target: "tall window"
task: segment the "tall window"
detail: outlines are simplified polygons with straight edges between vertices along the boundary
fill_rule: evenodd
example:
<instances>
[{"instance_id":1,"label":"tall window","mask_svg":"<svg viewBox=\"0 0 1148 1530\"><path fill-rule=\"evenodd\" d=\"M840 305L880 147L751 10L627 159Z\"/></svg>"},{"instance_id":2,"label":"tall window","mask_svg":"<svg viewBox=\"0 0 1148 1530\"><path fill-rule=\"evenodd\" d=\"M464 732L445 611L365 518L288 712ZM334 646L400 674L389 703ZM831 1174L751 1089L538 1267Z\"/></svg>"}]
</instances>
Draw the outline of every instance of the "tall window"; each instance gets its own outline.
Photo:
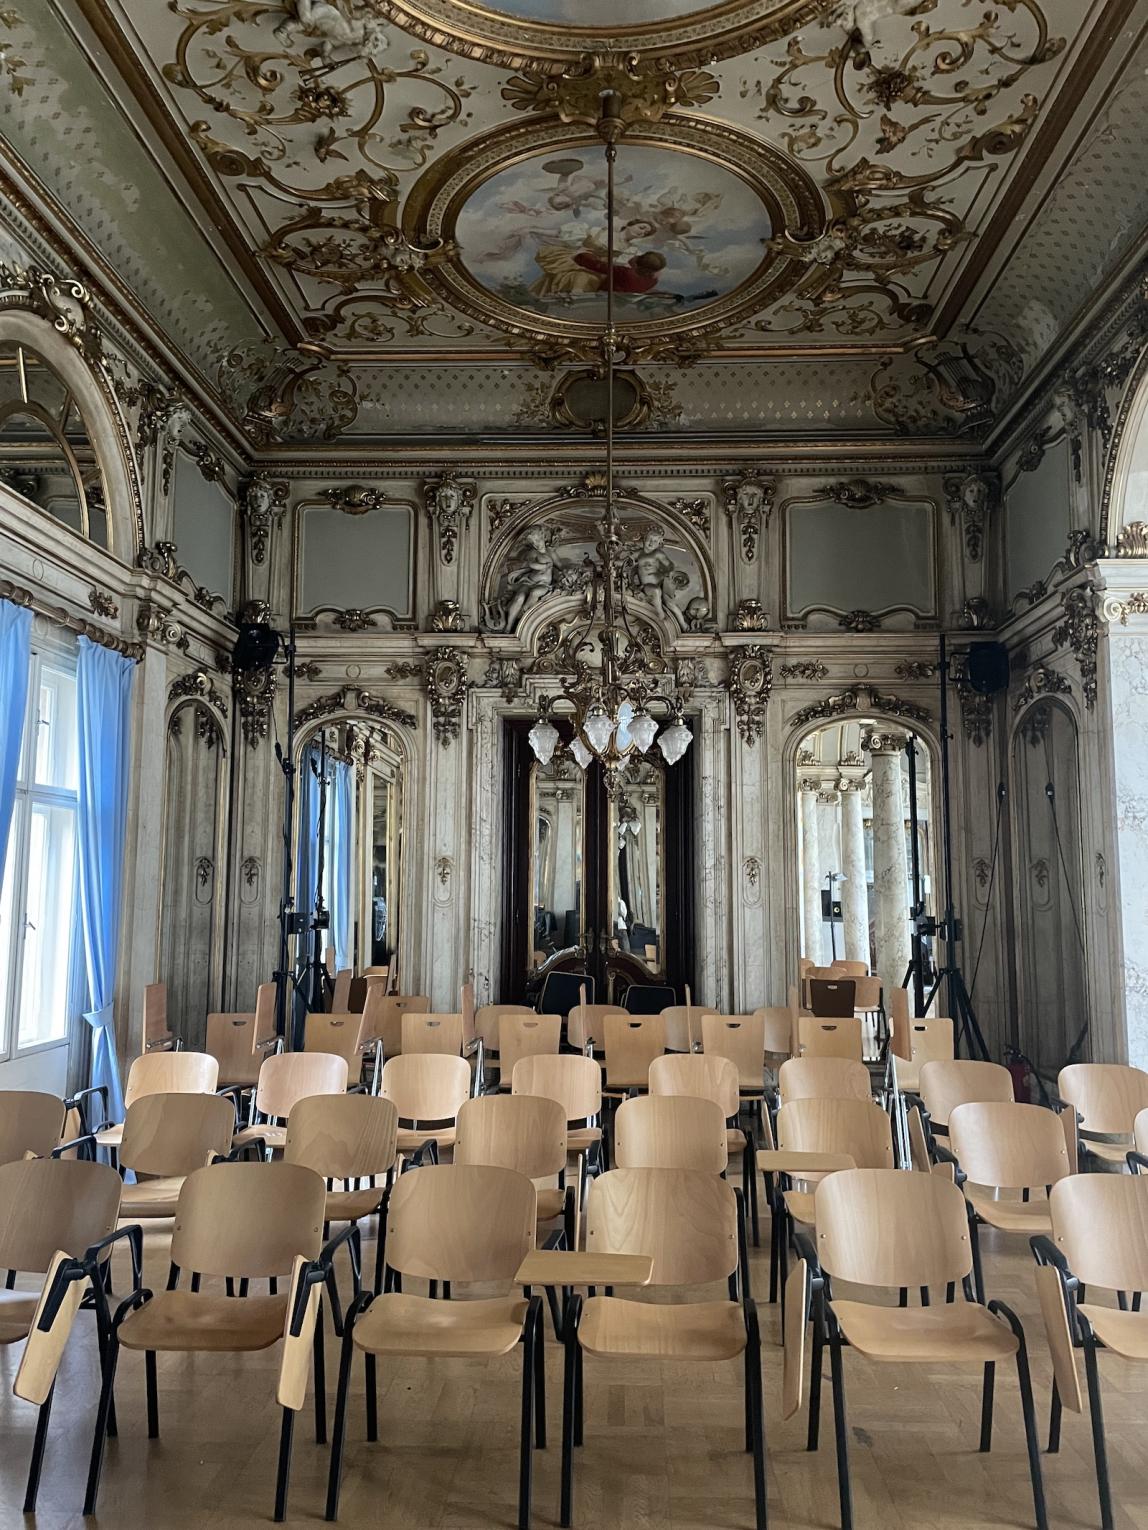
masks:
<instances>
[{"instance_id":1,"label":"tall window","mask_svg":"<svg viewBox=\"0 0 1148 1530\"><path fill-rule=\"evenodd\" d=\"M78 906L76 883L78 763L75 662L62 654L33 651L16 798L0 899L0 1059L66 1040L69 1018L70 968Z\"/></svg>"}]
</instances>

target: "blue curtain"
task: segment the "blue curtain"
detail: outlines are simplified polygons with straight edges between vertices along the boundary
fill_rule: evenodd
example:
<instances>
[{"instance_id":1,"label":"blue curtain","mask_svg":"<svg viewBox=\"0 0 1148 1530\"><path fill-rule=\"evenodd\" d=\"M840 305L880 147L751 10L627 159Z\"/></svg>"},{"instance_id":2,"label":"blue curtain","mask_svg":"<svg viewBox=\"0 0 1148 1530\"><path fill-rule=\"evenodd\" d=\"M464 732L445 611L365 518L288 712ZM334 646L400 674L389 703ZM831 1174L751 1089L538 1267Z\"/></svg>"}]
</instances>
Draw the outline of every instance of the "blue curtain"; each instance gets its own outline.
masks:
<instances>
[{"instance_id":1,"label":"blue curtain","mask_svg":"<svg viewBox=\"0 0 1148 1530\"><path fill-rule=\"evenodd\" d=\"M0 600L0 717L4 720L0 735L0 881L2 879L13 812L27 702L30 661L30 640L33 617L32 610Z\"/></svg>"},{"instance_id":2,"label":"blue curtain","mask_svg":"<svg viewBox=\"0 0 1148 1530\"><path fill-rule=\"evenodd\" d=\"M113 1011L124 845L126 836L130 747L130 709L134 661L82 637L78 639L77 706L79 757L78 825L80 901L90 1008L84 1017L92 1029L90 1084L107 1086L109 1119L123 1120L124 1108L116 1049Z\"/></svg>"},{"instance_id":3,"label":"blue curtain","mask_svg":"<svg viewBox=\"0 0 1148 1530\"><path fill-rule=\"evenodd\" d=\"M352 918L354 834L353 813L353 782L352 765L342 761L331 761L328 770L331 781L328 791L327 900L331 915L331 934L337 969L350 967L352 963Z\"/></svg>"},{"instance_id":4,"label":"blue curtain","mask_svg":"<svg viewBox=\"0 0 1148 1530\"><path fill-rule=\"evenodd\" d=\"M314 905L316 892L318 837L318 783L312 767L318 768L321 752L316 744L308 744L300 757L297 779L298 833L295 875L295 909L309 915ZM299 965L306 962L309 952L309 941L304 939L299 942Z\"/></svg>"}]
</instances>

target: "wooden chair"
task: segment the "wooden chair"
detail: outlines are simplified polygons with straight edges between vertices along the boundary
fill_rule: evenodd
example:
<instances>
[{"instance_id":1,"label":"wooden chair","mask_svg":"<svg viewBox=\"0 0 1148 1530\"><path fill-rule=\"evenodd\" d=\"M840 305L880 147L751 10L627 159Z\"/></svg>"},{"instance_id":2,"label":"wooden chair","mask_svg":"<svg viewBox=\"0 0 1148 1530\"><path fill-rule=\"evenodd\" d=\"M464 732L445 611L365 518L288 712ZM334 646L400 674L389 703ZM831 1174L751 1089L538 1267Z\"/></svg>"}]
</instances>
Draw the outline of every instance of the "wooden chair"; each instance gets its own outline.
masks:
<instances>
[{"instance_id":1,"label":"wooden chair","mask_svg":"<svg viewBox=\"0 0 1148 1530\"><path fill-rule=\"evenodd\" d=\"M869 975L869 966L867 962L847 959L833 959L829 965L829 971L842 977L862 978Z\"/></svg>"},{"instance_id":2,"label":"wooden chair","mask_svg":"<svg viewBox=\"0 0 1148 1530\"><path fill-rule=\"evenodd\" d=\"M686 1004L666 1007L661 1010L665 1034L665 1047L667 1052L687 1053L693 1051L695 1043L700 1039L700 1028L699 1024L701 1011L687 1000Z\"/></svg>"},{"instance_id":3,"label":"wooden chair","mask_svg":"<svg viewBox=\"0 0 1148 1530\"><path fill-rule=\"evenodd\" d=\"M407 1013L428 1013L430 1008L429 996L388 994L383 986L379 985L378 1033L382 1036L384 1060L401 1054L403 1018ZM364 1012L374 996L374 990L369 990Z\"/></svg>"},{"instance_id":4,"label":"wooden chair","mask_svg":"<svg viewBox=\"0 0 1148 1530\"><path fill-rule=\"evenodd\" d=\"M805 1385L801 1367L806 1325L812 1305L814 1338L809 1403L809 1448L817 1448L823 1348L830 1350L842 1530L852 1530L853 1521L843 1360L847 1345L872 1362L967 1363L985 1367L980 1449L990 1449L995 1365L1016 1358L1037 1528L1048 1529L1024 1328L1005 1304L995 1301L987 1308L976 1301L970 1283L971 1257L964 1204L957 1188L936 1176L885 1169L853 1169L831 1174L819 1184L815 1193L816 1244L800 1239L803 1254L790 1276L784 1413L787 1418L800 1408ZM912 1308L879 1305L870 1300L836 1298L832 1289L836 1280L863 1287L938 1289L962 1298Z\"/></svg>"},{"instance_id":5,"label":"wooden chair","mask_svg":"<svg viewBox=\"0 0 1148 1530\"><path fill-rule=\"evenodd\" d=\"M999 1102L967 1102L954 1108L949 1117L949 1137L953 1155L967 1181L963 1189L969 1205L973 1258L978 1298L985 1299L978 1227L983 1223L1005 1233L1021 1233L1031 1236L1052 1232L1047 1191L1072 1171L1063 1125L1056 1113L1032 1104ZM1029 1198L1034 1188L1046 1192L1037 1199Z\"/></svg>"},{"instance_id":6,"label":"wooden chair","mask_svg":"<svg viewBox=\"0 0 1148 1530\"><path fill-rule=\"evenodd\" d=\"M1083 1347L1102 1530L1115 1530L1102 1403L1099 1356L1109 1350L1126 1362L1143 1362L1148 1356L1148 1314L1139 1311L1139 1294L1148 1288L1148 1180L1139 1176L1090 1175L1066 1177L1053 1186L1049 1199L1053 1235L1033 1237L1032 1247L1037 1263L1037 1286L1053 1367L1054 1379L1048 1449L1051 1454L1059 1451L1062 1408L1082 1413L1083 1401L1075 1351ZM1116 1293L1116 1306L1084 1300L1086 1288L1090 1296L1096 1289ZM1136 1293L1130 1312L1127 1293Z\"/></svg>"},{"instance_id":7,"label":"wooden chair","mask_svg":"<svg viewBox=\"0 0 1148 1530\"><path fill-rule=\"evenodd\" d=\"M782 1105L793 1100L818 1097L866 1100L872 1099L872 1082L867 1068L858 1059L816 1055L790 1058L779 1069L779 1098Z\"/></svg>"},{"instance_id":8,"label":"wooden chair","mask_svg":"<svg viewBox=\"0 0 1148 1530\"><path fill-rule=\"evenodd\" d=\"M801 999L801 989L796 985L790 985L787 995L791 1026L791 1031L789 1053L791 1057L797 1056L799 1051L799 1022L803 1015L808 1015L812 1012L803 1007Z\"/></svg>"},{"instance_id":9,"label":"wooden chair","mask_svg":"<svg viewBox=\"0 0 1148 1530\"><path fill-rule=\"evenodd\" d=\"M400 1177L389 1193L386 1208L384 1294L364 1294L351 1306L345 1322L325 1517L337 1520L351 1364L356 1349L364 1355L366 1376L367 1440L377 1442L377 1361L379 1357L480 1358L491 1361L523 1345L522 1395L518 1519L520 1530L530 1530L533 1428L538 1449L545 1446L544 1353L541 1298L512 1296L450 1301L405 1293L401 1284L408 1278L425 1279L445 1289L458 1282L511 1282L535 1240L537 1196L528 1178L505 1167L453 1164L425 1167Z\"/></svg>"},{"instance_id":10,"label":"wooden chair","mask_svg":"<svg viewBox=\"0 0 1148 1530\"><path fill-rule=\"evenodd\" d=\"M39 1158L7 1161L0 1166L0 1268L43 1278L35 1291L4 1290L0 1297L0 1348L27 1340L13 1386L14 1395L39 1407L23 1507L24 1514L34 1514L57 1372L86 1283L90 1286L100 1352L104 1351L110 1324L102 1265L117 1238L131 1236L136 1263L140 1258L138 1229L116 1232L122 1182L113 1168L95 1162ZM5 1456L12 1466L11 1442Z\"/></svg>"},{"instance_id":11,"label":"wooden chair","mask_svg":"<svg viewBox=\"0 0 1148 1530\"><path fill-rule=\"evenodd\" d=\"M137 1099L156 1094L189 1093L212 1094L218 1086L218 1062L208 1053L181 1051L142 1054L133 1059L129 1069L124 1092L125 1110ZM95 1132L95 1143L102 1148L117 1149L122 1137L123 1123L106 1123Z\"/></svg>"},{"instance_id":12,"label":"wooden chair","mask_svg":"<svg viewBox=\"0 0 1148 1530\"><path fill-rule=\"evenodd\" d=\"M169 1027L167 1009L167 989L165 983L158 982L145 986L143 994L143 1052L179 1050L181 1040L173 1034Z\"/></svg>"},{"instance_id":13,"label":"wooden chair","mask_svg":"<svg viewBox=\"0 0 1148 1530\"><path fill-rule=\"evenodd\" d=\"M863 975L854 977L854 1014L863 1021L872 1020L874 1028L874 1036L879 1052L882 1045L887 1039L887 1031L882 984L880 978Z\"/></svg>"},{"instance_id":14,"label":"wooden chair","mask_svg":"<svg viewBox=\"0 0 1148 1530\"><path fill-rule=\"evenodd\" d=\"M218 1079L221 1087L252 1086L257 1082L259 1068L264 1058L282 1045L275 1028L276 987L273 982L258 986L254 1012L214 1013L207 1016L205 1050L216 1058L219 1068Z\"/></svg>"},{"instance_id":15,"label":"wooden chair","mask_svg":"<svg viewBox=\"0 0 1148 1530\"><path fill-rule=\"evenodd\" d=\"M699 1094L651 1094L622 1101L615 1116L614 1161L619 1169L657 1168L700 1171L720 1175L725 1173L728 1160L725 1118L714 1101Z\"/></svg>"},{"instance_id":16,"label":"wooden chair","mask_svg":"<svg viewBox=\"0 0 1148 1530\"><path fill-rule=\"evenodd\" d=\"M792 1018L789 1006L766 1006L752 1012L752 1019L760 1019L763 1029L764 1054L768 1057L787 1058L791 1055L791 1036Z\"/></svg>"},{"instance_id":17,"label":"wooden chair","mask_svg":"<svg viewBox=\"0 0 1148 1530\"><path fill-rule=\"evenodd\" d=\"M559 1101L566 1114L568 1152L583 1157L587 1169L597 1172L601 1170L602 1110L601 1069L593 1058L566 1053L557 1056L540 1054L521 1058L515 1066L511 1078L512 1093L539 1096Z\"/></svg>"},{"instance_id":18,"label":"wooden chair","mask_svg":"<svg viewBox=\"0 0 1148 1530\"><path fill-rule=\"evenodd\" d=\"M367 1034L371 1017L367 1013L350 1011L339 1012L310 1013L304 1018L304 1053L327 1053L343 1057L347 1064L349 1081L361 1082L366 1064L375 1064L371 1088L374 1093L377 1085L379 1037Z\"/></svg>"},{"instance_id":19,"label":"wooden chair","mask_svg":"<svg viewBox=\"0 0 1148 1530\"><path fill-rule=\"evenodd\" d=\"M611 1098L622 1098L632 1089L647 1089L650 1064L664 1053L665 1025L661 1015L631 1015L619 1012L605 1015L603 1022L605 1053L605 1077L604 1096Z\"/></svg>"},{"instance_id":20,"label":"wooden chair","mask_svg":"<svg viewBox=\"0 0 1148 1530\"><path fill-rule=\"evenodd\" d=\"M738 1073L740 1095L747 1101L762 1101L765 1094L765 1022L762 1011L741 1015L703 1014L701 1020L702 1054L728 1058L735 1066Z\"/></svg>"},{"instance_id":21,"label":"wooden chair","mask_svg":"<svg viewBox=\"0 0 1148 1530\"><path fill-rule=\"evenodd\" d=\"M36 1157L47 1157L60 1143L66 1116L64 1100L48 1092L5 1090L0 1092L0 1165L18 1161L30 1154Z\"/></svg>"},{"instance_id":22,"label":"wooden chair","mask_svg":"<svg viewBox=\"0 0 1148 1530\"><path fill-rule=\"evenodd\" d=\"M649 1090L652 1095L698 1097L708 1099L719 1106L726 1125L726 1157L740 1158L742 1165L742 1191L745 1204L750 1209L754 1245L759 1243L759 1214L754 1153L756 1144L752 1132L737 1125L741 1107L740 1082L737 1066L732 1059L713 1052L681 1055L668 1054L654 1060L649 1069Z\"/></svg>"},{"instance_id":23,"label":"wooden chair","mask_svg":"<svg viewBox=\"0 0 1148 1530\"><path fill-rule=\"evenodd\" d=\"M319 1174L327 1184L323 1221L355 1223L381 1209L383 1198L392 1183L397 1162L398 1111L392 1101L369 1095L347 1093L311 1096L297 1101L289 1115L283 1161L299 1164ZM381 1289L381 1239L377 1240L375 1290ZM337 1291L332 1280L330 1292L333 1315L338 1313ZM342 1181L343 1189L332 1188L335 1181Z\"/></svg>"},{"instance_id":24,"label":"wooden chair","mask_svg":"<svg viewBox=\"0 0 1148 1530\"><path fill-rule=\"evenodd\" d=\"M1058 1074L1057 1091L1060 1098L1077 1113L1079 1151L1102 1164L1123 1163L1133 1142L1135 1120L1140 1111L1148 1108L1148 1072L1127 1065L1090 1063L1068 1065Z\"/></svg>"},{"instance_id":25,"label":"wooden chair","mask_svg":"<svg viewBox=\"0 0 1148 1530\"><path fill-rule=\"evenodd\" d=\"M586 1216L588 1254L641 1254L653 1259L651 1286L662 1290L727 1282L729 1299L655 1304L616 1296L572 1295L567 1307L564 1337L565 1361L560 1524L572 1524L574 1447L582 1438L583 1356L588 1355L629 1364L644 1359L696 1362L707 1367L744 1356L746 1449L753 1451L756 1530L766 1530L765 1446L758 1316L745 1279L744 1226L735 1191L718 1175L697 1169L616 1169L596 1179L589 1192Z\"/></svg>"},{"instance_id":26,"label":"wooden chair","mask_svg":"<svg viewBox=\"0 0 1148 1530\"><path fill-rule=\"evenodd\" d=\"M951 1111L960 1104L971 1102L1014 1102L1012 1075L1002 1065L989 1062L955 1059L951 1061L928 1061L920 1069L920 1096L927 1115L930 1131L947 1133Z\"/></svg>"},{"instance_id":27,"label":"wooden chair","mask_svg":"<svg viewBox=\"0 0 1148 1530\"><path fill-rule=\"evenodd\" d=\"M478 1007L475 1014L475 1031L482 1039L487 1058L499 1057L499 1027L501 1015L530 1015L537 1013L532 1006L511 1004L490 1004Z\"/></svg>"},{"instance_id":28,"label":"wooden chair","mask_svg":"<svg viewBox=\"0 0 1148 1530\"><path fill-rule=\"evenodd\" d=\"M315 1351L317 1436L321 1444L326 1435L322 1377L322 1326L317 1322L319 1301L336 1246L360 1236L351 1226L320 1254L325 1192L320 1175L296 1164L240 1163L200 1169L188 1176L180 1194L171 1246L172 1273L167 1290L154 1293L138 1287L117 1309L107 1349L84 1510L85 1515L95 1513L111 1401L120 1350L144 1351L149 1439L159 1438L156 1352L206 1354L258 1352L283 1341L276 1399L283 1408L274 1518L284 1519L295 1414L303 1406L312 1345ZM197 1289L203 1276L241 1280L291 1277L285 1294L237 1297ZM182 1270L193 1271L192 1290L177 1289ZM239 1427L243 1407L234 1410L233 1428Z\"/></svg>"},{"instance_id":29,"label":"wooden chair","mask_svg":"<svg viewBox=\"0 0 1148 1530\"><path fill-rule=\"evenodd\" d=\"M559 1015L509 1014L504 1011L499 1020L499 1056L500 1062L499 1087L509 1093L515 1065L524 1057L542 1054L558 1055L560 1049L562 1020Z\"/></svg>"},{"instance_id":30,"label":"wooden chair","mask_svg":"<svg viewBox=\"0 0 1148 1530\"><path fill-rule=\"evenodd\" d=\"M577 1249L579 1197L576 1184L566 1184L567 1154L567 1124L563 1107L553 1099L523 1094L486 1095L465 1102L459 1110L453 1162L457 1164L490 1165L513 1170L531 1180L537 1192L537 1221L539 1228L562 1218L562 1227L546 1246ZM549 1293L557 1329L557 1312L553 1293Z\"/></svg>"},{"instance_id":31,"label":"wooden chair","mask_svg":"<svg viewBox=\"0 0 1148 1530\"><path fill-rule=\"evenodd\" d=\"M402 1018L402 1054L440 1054L459 1056L463 1055L463 1018L461 1013L408 1012Z\"/></svg>"},{"instance_id":32,"label":"wooden chair","mask_svg":"<svg viewBox=\"0 0 1148 1530\"><path fill-rule=\"evenodd\" d=\"M136 1099L128 1108L118 1157L121 1169L133 1171L135 1182L123 1184L120 1214L126 1219L140 1220L173 1217L185 1176L209 1164L217 1156L226 1158L231 1148L235 1117L232 1101L217 1095L155 1094Z\"/></svg>"},{"instance_id":33,"label":"wooden chair","mask_svg":"<svg viewBox=\"0 0 1148 1530\"><path fill-rule=\"evenodd\" d=\"M330 997L329 1012L334 1014L347 1013L350 1009L351 988L354 976L353 970L349 968L336 970L333 986Z\"/></svg>"},{"instance_id":34,"label":"wooden chair","mask_svg":"<svg viewBox=\"0 0 1148 1530\"><path fill-rule=\"evenodd\" d=\"M380 1087L381 1096L393 1102L399 1114L398 1152L406 1156L419 1154L424 1149L432 1162L436 1162L439 1147L454 1145L458 1111L471 1094L471 1075L468 1063L461 1055L429 1052L406 1054L391 1058L384 1064Z\"/></svg>"},{"instance_id":35,"label":"wooden chair","mask_svg":"<svg viewBox=\"0 0 1148 1530\"><path fill-rule=\"evenodd\" d=\"M918 1094L920 1087L920 1070L925 1063L934 1061L951 1062L954 1057L954 1029L952 1020L946 1017L907 1019L901 1031L895 1031L891 1039L889 1057L892 1079L898 1090ZM902 1045L908 1049L903 1053L899 1050Z\"/></svg>"},{"instance_id":36,"label":"wooden chair","mask_svg":"<svg viewBox=\"0 0 1148 1530\"><path fill-rule=\"evenodd\" d=\"M627 1020L631 1018L627 1012L618 1006L602 1004L591 1004L583 1002L569 1012L567 1023L567 1043L577 1051L585 1051L588 1046L600 1047L604 1044L606 1018L622 1017Z\"/></svg>"},{"instance_id":37,"label":"wooden chair","mask_svg":"<svg viewBox=\"0 0 1148 1530\"><path fill-rule=\"evenodd\" d=\"M281 1149L285 1144L290 1113L297 1101L312 1095L342 1095L348 1087L348 1069L345 1059L330 1053L284 1053L266 1058L261 1066L253 1102L252 1120L249 1125L235 1134L234 1145L240 1146L261 1139L268 1150Z\"/></svg>"},{"instance_id":38,"label":"wooden chair","mask_svg":"<svg viewBox=\"0 0 1148 1530\"><path fill-rule=\"evenodd\" d=\"M809 982L810 1008L815 1016L823 1018L836 1018L853 1017L856 1006L855 1002L857 979L838 979L829 968L831 975L827 977L810 976Z\"/></svg>"},{"instance_id":39,"label":"wooden chair","mask_svg":"<svg viewBox=\"0 0 1148 1530\"><path fill-rule=\"evenodd\" d=\"M854 1017L824 1018L816 1016L802 1017L799 1022L799 1056L843 1058L863 1062L863 1037L862 1022Z\"/></svg>"}]
</instances>

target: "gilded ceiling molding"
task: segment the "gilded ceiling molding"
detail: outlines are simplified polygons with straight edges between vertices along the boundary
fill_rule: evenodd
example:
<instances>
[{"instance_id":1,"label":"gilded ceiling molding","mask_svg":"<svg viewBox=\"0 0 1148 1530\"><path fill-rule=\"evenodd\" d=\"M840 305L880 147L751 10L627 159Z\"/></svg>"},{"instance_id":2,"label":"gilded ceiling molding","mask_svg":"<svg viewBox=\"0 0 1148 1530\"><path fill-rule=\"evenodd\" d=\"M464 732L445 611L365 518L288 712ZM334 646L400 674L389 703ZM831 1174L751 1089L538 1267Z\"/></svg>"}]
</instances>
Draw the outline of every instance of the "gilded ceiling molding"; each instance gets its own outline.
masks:
<instances>
[{"instance_id":1,"label":"gilded ceiling molding","mask_svg":"<svg viewBox=\"0 0 1148 1530\"><path fill-rule=\"evenodd\" d=\"M634 54L620 58L590 53L557 75L529 69L512 78L501 89L502 100L520 111L557 115L563 123L578 123L594 127L602 114L602 95L610 91L617 102L617 115L625 126L660 121L670 109L704 106L719 93L719 81L705 69L675 69L666 58L650 59Z\"/></svg>"},{"instance_id":2,"label":"gilded ceiling molding","mask_svg":"<svg viewBox=\"0 0 1148 1530\"><path fill-rule=\"evenodd\" d=\"M768 616L760 600L754 597L748 597L739 601L733 617L732 625L733 631L744 632L764 631L768 629Z\"/></svg>"},{"instance_id":3,"label":"gilded ceiling molding","mask_svg":"<svg viewBox=\"0 0 1148 1530\"><path fill-rule=\"evenodd\" d=\"M295 445L336 440L353 426L359 411L358 385L350 371L322 354L269 341L247 343L230 349L218 366L218 386L227 404L256 445L269 446L288 439Z\"/></svg>"},{"instance_id":4,"label":"gilded ceiling molding","mask_svg":"<svg viewBox=\"0 0 1148 1530\"><path fill-rule=\"evenodd\" d=\"M738 731L745 745L750 748L755 746L764 728L765 714L772 687L773 676L771 652L759 644L752 644L733 650L730 656L728 688Z\"/></svg>"},{"instance_id":5,"label":"gilded ceiling molding","mask_svg":"<svg viewBox=\"0 0 1148 1530\"><path fill-rule=\"evenodd\" d=\"M751 468L743 468L736 477L728 477L722 482L726 513L739 530L742 560L747 563L755 562L758 540L763 530L767 532L775 498L775 485L772 479L762 477Z\"/></svg>"}]
</instances>

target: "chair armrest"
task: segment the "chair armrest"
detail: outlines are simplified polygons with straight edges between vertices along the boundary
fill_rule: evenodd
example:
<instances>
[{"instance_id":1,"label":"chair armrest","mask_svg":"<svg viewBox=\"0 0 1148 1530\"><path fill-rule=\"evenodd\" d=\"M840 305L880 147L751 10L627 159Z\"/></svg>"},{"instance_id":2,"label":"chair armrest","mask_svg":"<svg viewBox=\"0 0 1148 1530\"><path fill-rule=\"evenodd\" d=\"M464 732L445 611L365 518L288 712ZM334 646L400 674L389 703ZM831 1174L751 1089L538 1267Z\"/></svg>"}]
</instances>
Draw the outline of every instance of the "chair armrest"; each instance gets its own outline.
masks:
<instances>
[{"instance_id":1,"label":"chair armrest","mask_svg":"<svg viewBox=\"0 0 1148 1530\"><path fill-rule=\"evenodd\" d=\"M407 1161L410 1167L421 1167L428 1163L434 1164L437 1153L437 1139L428 1139L417 1148Z\"/></svg>"},{"instance_id":2,"label":"chair armrest","mask_svg":"<svg viewBox=\"0 0 1148 1530\"><path fill-rule=\"evenodd\" d=\"M326 1283L337 1250L345 1243L350 1245L353 1264L357 1272L361 1265L361 1232L357 1224L350 1223L324 1246L317 1258L302 1267L299 1281L293 1294L289 1334L296 1339L301 1334L306 1315L310 1293L313 1287Z\"/></svg>"},{"instance_id":3,"label":"chair armrest","mask_svg":"<svg viewBox=\"0 0 1148 1530\"><path fill-rule=\"evenodd\" d=\"M87 1248L83 1257L82 1264L86 1273L94 1275L101 1253L121 1241L128 1241L132 1265L133 1288L139 1289L142 1275L143 1231L142 1225L137 1223L122 1226Z\"/></svg>"},{"instance_id":4,"label":"chair armrest","mask_svg":"<svg viewBox=\"0 0 1148 1530\"><path fill-rule=\"evenodd\" d=\"M65 1110L77 1109L80 1113L82 1123L86 1132L92 1130L88 1117L86 1101L93 1096L99 1096L102 1103L101 1121L106 1122L108 1111L108 1085L85 1087L64 1100Z\"/></svg>"},{"instance_id":5,"label":"chair armrest","mask_svg":"<svg viewBox=\"0 0 1148 1530\"><path fill-rule=\"evenodd\" d=\"M1126 1159L1131 1173L1137 1175L1148 1168L1148 1156L1134 1150L1127 1152Z\"/></svg>"},{"instance_id":6,"label":"chair armrest","mask_svg":"<svg viewBox=\"0 0 1148 1530\"><path fill-rule=\"evenodd\" d=\"M211 1161L211 1165L244 1162L263 1162L266 1156L267 1146L265 1138L257 1137L235 1147L227 1155L213 1154Z\"/></svg>"},{"instance_id":7,"label":"chair armrest","mask_svg":"<svg viewBox=\"0 0 1148 1530\"><path fill-rule=\"evenodd\" d=\"M757 1165L762 1171L772 1173L786 1173L796 1177L817 1173L825 1173L856 1168L856 1163L851 1155L839 1153L820 1153L781 1149L764 1149L757 1152Z\"/></svg>"},{"instance_id":8,"label":"chair armrest","mask_svg":"<svg viewBox=\"0 0 1148 1530\"><path fill-rule=\"evenodd\" d=\"M963 1186L969 1176L961 1169L958 1160L951 1150L934 1141L934 1155L937 1162L951 1165L954 1171L954 1180L958 1187Z\"/></svg>"},{"instance_id":9,"label":"chair armrest","mask_svg":"<svg viewBox=\"0 0 1148 1530\"><path fill-rule=\"evenodd\" d=\"M89 1159L94 1160L96 1151L96 1138L94 1133L89 1132L68 1142L60 1144L52 1150L49 1156L53 1158L59 1158L65 1153L71 1151L81 1151L81 1157L86 1156L82 1150L86 1149L86 1155Z\"/></svg>"},{"instance_id":10,"label":"chair armrest","mask_svg":"<svg viewBox=\"0 0 1148 1530\"><path fill-rule=\"evenodd\" d=\"M646 1286L653 1274L653 1259L645 1255L600 1253L535 1248L527 1254L515 1276L515 1283L520 1285L565 1286Z\"/></svg>"},{"instance_id":11,"label":"chair armrest","mask_svg":"<svg viewBox=\"0 0 1148 1530\"><path fill-rule=\"evenodd\" d=\"M1038 1264L1054 1266L1065 1280L1075 1286L1077 1282L1070 1269L1066 1256L1048 1236L1044 1234L1030 1237L1030 1247Z\"/></svg>"}]
</instances>

